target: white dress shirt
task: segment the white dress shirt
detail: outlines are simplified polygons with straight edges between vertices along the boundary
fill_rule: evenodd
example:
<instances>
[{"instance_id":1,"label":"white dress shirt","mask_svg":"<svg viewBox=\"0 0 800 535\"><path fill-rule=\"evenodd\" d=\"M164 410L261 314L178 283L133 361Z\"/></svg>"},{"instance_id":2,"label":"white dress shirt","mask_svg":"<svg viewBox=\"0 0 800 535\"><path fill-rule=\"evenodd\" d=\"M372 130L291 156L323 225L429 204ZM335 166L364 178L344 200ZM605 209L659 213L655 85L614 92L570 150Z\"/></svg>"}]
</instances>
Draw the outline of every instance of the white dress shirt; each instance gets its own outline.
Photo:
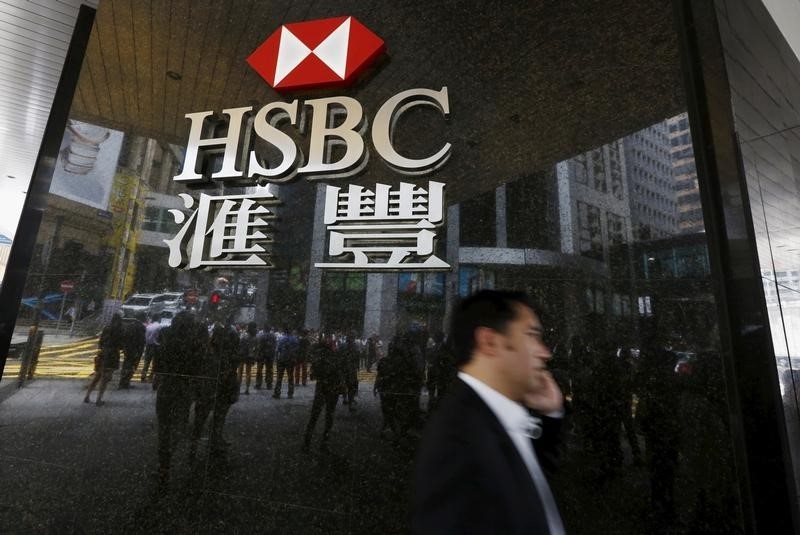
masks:
<instances>
[{"instance_id":1,"label":"white dress shirt","mask_svg":"<svg viewBox=\"0 0 800 535\"><path fill-rule=\"evenodd\" d=\"M554 499L548 483L540 466L529 435L525 433L530 417L528 410L524 406L510 399L469 374L460 371L457 376L468 385L477 393L499 420L511 439L528 469L542 500L549 528L551 535L563 535L565 531Z\"/></svg>"}]
</instances>

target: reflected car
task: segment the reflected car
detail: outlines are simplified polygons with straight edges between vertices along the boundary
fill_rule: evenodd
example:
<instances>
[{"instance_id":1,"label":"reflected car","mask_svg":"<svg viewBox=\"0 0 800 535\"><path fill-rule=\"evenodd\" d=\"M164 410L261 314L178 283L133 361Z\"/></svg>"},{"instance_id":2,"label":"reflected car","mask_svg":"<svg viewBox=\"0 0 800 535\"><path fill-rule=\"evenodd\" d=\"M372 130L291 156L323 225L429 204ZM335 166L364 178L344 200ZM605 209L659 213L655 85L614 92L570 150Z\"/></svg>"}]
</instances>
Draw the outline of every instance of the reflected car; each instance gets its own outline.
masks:
<instances>
[{"instance_id":1,"label":"reflected car","mask_svg":"<svg viewBox=\"0 0 800 535\"><path fill-rule=\"evenodd\" d=\"M171 307L165 309L160 312L159 318L159 322L162 327L167 327L171 325L172 321L177 314L182 310L177 307Z\"/></svg>"},{"instance_id":2,"label":"reflected car","mask_svg":"<svg viewBox=\"0 0 800 535\"><path fill-rule=\"evenodd\" d=\"M139 314L143 314L147 315L151 313L151 308L155 299L158 297L158 294L135 294L124 302L121 308L123 318L134 318Z\"/></svg>"},{"instance_id":3,"label":"reflected car","mask_svg":"<svg viewBox=\"0 0 800 535\"><path fill-rule=\"evenodd\" d=\"M151 304L149 312L151 315L156 316L164 310L170 308L178 308L183 306L184 302L184 296L183 292L167 292L157 295Z\"/></svg>"}]
</instances>

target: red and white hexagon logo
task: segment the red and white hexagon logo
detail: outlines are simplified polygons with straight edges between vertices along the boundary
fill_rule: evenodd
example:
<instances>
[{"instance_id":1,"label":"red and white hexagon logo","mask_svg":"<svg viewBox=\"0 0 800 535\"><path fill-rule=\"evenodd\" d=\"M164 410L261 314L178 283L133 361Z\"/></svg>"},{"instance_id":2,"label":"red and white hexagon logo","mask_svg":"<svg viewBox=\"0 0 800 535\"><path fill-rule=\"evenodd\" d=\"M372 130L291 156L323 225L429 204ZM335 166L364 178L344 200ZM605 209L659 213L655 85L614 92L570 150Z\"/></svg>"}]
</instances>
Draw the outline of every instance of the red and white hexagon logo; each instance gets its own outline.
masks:
<instances>
[{"instance_id":1,"label":"red and white hexagon logo","mask_svg":"<svg viewBox=\"0 0 800 535\"><path fill-rule=\"evenodd\" d=\"M247 61L274 89L282 91L347 85L385 50L385 42L358 21L355 17L345 16L333 18L287 24L281 26L248 57Z\"/></svg>"}]
</instances>

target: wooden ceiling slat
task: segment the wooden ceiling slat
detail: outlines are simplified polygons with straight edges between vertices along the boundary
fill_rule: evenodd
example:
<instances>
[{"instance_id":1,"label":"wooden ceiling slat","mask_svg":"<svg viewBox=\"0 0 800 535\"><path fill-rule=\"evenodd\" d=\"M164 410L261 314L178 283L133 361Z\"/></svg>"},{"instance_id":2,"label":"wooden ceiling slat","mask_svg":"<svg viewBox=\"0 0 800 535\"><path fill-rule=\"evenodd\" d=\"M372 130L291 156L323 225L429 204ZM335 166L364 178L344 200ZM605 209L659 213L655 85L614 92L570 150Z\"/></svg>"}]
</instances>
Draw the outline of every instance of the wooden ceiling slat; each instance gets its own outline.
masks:
<instances>
[{"instance_id":1,"label":"wooden ceiling slat","mask_svg":"<svg viewBox=\"0 0 800 535\"><path fill-rule=\"evenodd\" d=\"M199 49L201 52L190 98L186 102L189 111L210 109L213 105L209 98L209 86L213 78L217 73L216 69L220 56L228 53L227 49L221 46L223 39L227 42L231 35L228 31L228 22L233 18L225 13L230 6L225 2L216 1L207 11L207 24L202 45Z\"/></svg>"},{"instance_id":2,"label":"wooden ceiling slat","mask_svg":"<svg viewBox=\"0 0 800 535\"><path fill-rule=\"evenodd\" d=\"M100 3L95 17L95 28L98 41L97 49L100 53L101 59L99 68L104 70L104 76L110 102L110 112L109 119L113 122L119 122L128 121L126 110L124 81L120 67L119 51L116 39L116 30L114 18L114 0L109 0ZM95 76L95 88L99 79ZM136 119L132 118L131 123L135 123ZM94 65L91 65L94 75Z\"/></svg>"},{"instance_id":3,"label":"wooden ceiling slat","mask_svg":"<svg viewBox=\"0 0 800 535\"><path fill-rule=\"evenodd\" d=\"M171 0L169 4L169 42L167 48L167 59L166 70L178 73L183 73L184 67L184 52L190 27L191 7L189 0ZM165 95L162 110L163 130L175 135L177 129L178 117L184 118L177 112L183 81L165 78Z\"/></svg>"},{"instance_id":4,"label":"wooden ceiling slat","mask_svg":"<svg viewBox=\"0 0 800 535\"><path fill-rule=\"evenodd\" d=\"M172 3L167 4L164 0L150 3L151 45L151 53L150 78L152 89L151 112L153 128L163 129L165 109L164 103L166 98L166 84L173 81L167 78L170 38L170 27L172 11Z\"/></svg>"},{"instance_id":5,"label":"wooden ceiling slat","mask_svg":"<svg viewBox=\"0 0 800 535\"><path fill-rule=\"evenodd\" d=\"M239 65L231 65L230 86L226 85L226 89L222 97L226 103L228 96L232 102L244 104L254 100L265 100L267 94L271 92L271 88L265 87L266 83L246 62L247 57L281 25L287 10L275 7L269 9L256 9L251 15L251 22L246 27L241 40L239 59Z\"/></svg>"},{"instance_id":6,"label":"wooden ceiling slat","mask_svg":"<svg viewBox=\"0 0 800 535\"><path fill-rule=\"evenodd\" d=\"M138 75L135 55L137 51L133 31L131 0L116 0L112 2L116 42L118 49L119 68L121 72L124 92L125 111L128 119L142 123L147 119L140 113L139 104L142 94L141 81ZM142 125L148 127L150 125Z\"/></svg>"},{"instance_id":7,"label":"wooden ceiling slat","mask_svg":"<svg viewBox=\"0 0 800 535\"><path fill-rule=\"evenodd\" d=\"M680 75L669 19L669 8L658 0L644 0L632 11L623 0L600 0L585 3L577 14L559 2L515 3L513 7L484 15L478 8L480 1L459 3L457 9L442 3L406 2L391 4L359 0L286 2L257 0L103 0L98 11L96 46L90 45L88 65L91 79L81 91L86 116L96 112L86 101L94 94L97 112L105 123L139 134L151 133L160 140L183 143L189 126L184 114L294 97L275 92L245 61L246 57L281 24L351 13L387 41L388 57L360 83L339 93L355 96L370 113L395 92L408 88L450 86L452 114L447 132L462 160L476 188L490 187L494 175L511 175L564 158L610 136L624 135L681 108ZM165 78L170 70L181 74L181 80ZM511 139L537 151L520 150ZM517 115L517 123L509 123L510 113ZM485 136L492 131L503 132L502 136ZM462 171L456 164L448 167L455 173Z\"/></svg>"},{"instance_id":8,"label":"wooden ceiling slat","mask_svg":"<svg viewBox=\"0 0 800 535\"><path fill-rule=\"evenodd\" d=\"M81 107L76 109L74 102L71 111L81 112L99 117L102 115L98 104L98 99L96 95L88 62L84 61L82 67L77 90L80 91L81 97L79 103Z\"/></svg>"},{"instance_id":9,"label":"wooden ceiling slat","mask_svg":"<svg viewBox=\"0 0 800 535\"><path fill-rule=\"evenodd\" d=\"M87 108L85 102L83 95L83 91L88 87L85 85L76 87L75 94L70 110L72 113L73 109L76 113L80 113Z\"/></svg>"},{"instance_id":10,"label":"wooden ceiling slat","mask_svg":"<svg viewBox=\"0 0 800 535\"><path fill-rule=\"evenodd\" d=\"M135 71L138 82L135 86L137 90L137 110L146 128L152 128L154 124L153 103L152 39L152 33L151 0L137 0L132 5L132 26L135 55Z\"/></svg>"},{"instance_id":11,"label":"wooden ceiling slat","mask_svg":"<svg viewBox=\"0 0 800 535\"><path fill-rule=\"evenodd\" d=\"M87 48L87 52L84 61L84 66L86 70L82 72L78 85L87 84L91 84L99 117L106 117L113 120L114 116L109 88L109 84L106 75L106 70L104 65L102 52L100 48L99 31L97 24L94 26ZM88 92L84 95L88 97Z\"/></svg>"},{"instance_id":12,"label":"wooden ceiling slat","mask_svg":"<svg viewBox=\"0 0 800 535\"><path fill-rule=\"evenodd\" d=\"M213 76L210 81L208 93L214 97L213 106L215 110L220 110L227 106L238 106L247 104L243 102L229 102L230 96L227 89L231 82L232 77L241 78L233 74L240 72L243 67L249 67L246 62L247 55L251 52L253 41L247 38L250 34L248 30L252 27L255 4L246 0L235 0L232 5L233 11L246 13L248 15L243 19L229 17L224 35L237 36L230 42L233 53L229 54L219 53Z\"/></svg>"},{"instance_id":13,"label":"wooden ceiling slat","mask_svg":"<svg viewBox=\"0 0 800 535\"><path fill-rule=\"evenodd\" d=\"M203 54L203 48L211 21L210 16L211 7L209 0L195 1L191 2L191 9L187 23L188 29L184 43L183 56L179 95L174 109L177 113L172 111L174 124L172 130L176 132L183 132L188 130L184 115L189 112L200 111L192 108L191 104L196 83L197 72L201 63L208 60Z\"/></svg>"}]
</instances>

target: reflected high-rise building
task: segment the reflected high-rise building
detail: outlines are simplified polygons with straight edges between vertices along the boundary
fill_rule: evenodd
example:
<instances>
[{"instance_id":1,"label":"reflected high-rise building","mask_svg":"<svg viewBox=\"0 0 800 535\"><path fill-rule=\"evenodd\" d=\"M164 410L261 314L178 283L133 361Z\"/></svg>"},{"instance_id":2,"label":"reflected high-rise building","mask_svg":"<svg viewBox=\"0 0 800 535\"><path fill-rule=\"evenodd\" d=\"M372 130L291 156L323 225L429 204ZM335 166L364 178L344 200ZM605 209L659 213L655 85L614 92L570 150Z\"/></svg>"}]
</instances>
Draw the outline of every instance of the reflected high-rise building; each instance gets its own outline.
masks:
<instances>
[{"instance_id":1,"label":"reflected high-rise building","mask_svg":"<svg viewBox=\"0 0 800 535\"><path fill-rule=\"evenodd\" d=\"M630 198L631 205L632 223L636 237L642 240L662 238L676 234L678 230L678 220L676 210L676 201L672 173L672 163L670 155L670 142L668 136L667 121L658 123L634 133L624 138L626 168L628 181L632 190Z\"/></svg>"},{"instance_id":2,"label":"reflected high-rise building","mask_svg":"<svg viewBox=\"0 0 800 535\"><path fill-rule=\"evenodd\" d=\"M677 206L679 231L683 233L691 233L704 231L703 217L702 213L698 182L688 118L686 112L675 117L668 119L671 160Z\"/></svg>"},{"instance_id":3,"label":"reflected high-rise building","mask_svg":"<svg viewBox=\"0 0 800 535\"><path fill-rule=\"evenodd\" d=\"M532 273L546 279L564 275L589 282L589 288L571 289L566 281L556 295L538 296L544 301L577 303L585 313L623 317L633 313L638 296L635 288L615 286L614 279L630 271L633 241L651 241L679 234L667 120L565 160L548 170L533 171L471 199L447 207L447 223L438 229L437 255L450 259L451 272L403 273L353 273L308 269L309 263L321 262L327 246L323 217L325 184L270 185L283 203L308 207L283 214L275 224L274 269L237 274L238 279L258 287L254 301L260 321L358 333L366 337L376 333L385 341L407 326L435 331L446 328L448 307L456 300L481 288L525 286ZM119 165L142 177L143 216L139 228L134 225L136 261L152 267L133 273L132 292L157 292L190 288L209 289L207 273L169 269L167 261L168 249L163 240L173 237L178 228L168 210L181 208L173 176L178 173L183 155L178 147L133 135L124 146ZM294 237L290 243L284 239L289 232Z\"/></svg>"}]
</instances>

